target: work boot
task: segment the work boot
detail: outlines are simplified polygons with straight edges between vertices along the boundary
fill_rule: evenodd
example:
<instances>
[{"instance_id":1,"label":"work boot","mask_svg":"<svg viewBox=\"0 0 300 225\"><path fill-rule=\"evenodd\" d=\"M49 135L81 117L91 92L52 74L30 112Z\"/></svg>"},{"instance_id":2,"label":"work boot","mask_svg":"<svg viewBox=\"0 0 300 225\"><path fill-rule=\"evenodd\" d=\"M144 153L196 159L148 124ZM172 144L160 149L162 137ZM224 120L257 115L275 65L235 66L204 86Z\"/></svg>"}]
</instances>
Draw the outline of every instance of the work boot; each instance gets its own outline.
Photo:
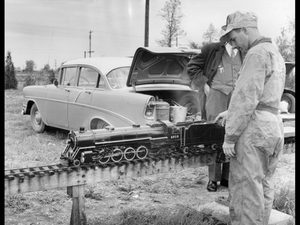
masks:
<instances>
[{"instance_id":1,"label":"work boot","mask_svg":"<svg viewBox=\"0 0 300 225\"><path fill-rule=\"evenodd\" d=\"M217 190L217 182L215 181L209 180L209 181L207 185L207 190L210 192L216 192Z\"/></svg>"}]
</instances>

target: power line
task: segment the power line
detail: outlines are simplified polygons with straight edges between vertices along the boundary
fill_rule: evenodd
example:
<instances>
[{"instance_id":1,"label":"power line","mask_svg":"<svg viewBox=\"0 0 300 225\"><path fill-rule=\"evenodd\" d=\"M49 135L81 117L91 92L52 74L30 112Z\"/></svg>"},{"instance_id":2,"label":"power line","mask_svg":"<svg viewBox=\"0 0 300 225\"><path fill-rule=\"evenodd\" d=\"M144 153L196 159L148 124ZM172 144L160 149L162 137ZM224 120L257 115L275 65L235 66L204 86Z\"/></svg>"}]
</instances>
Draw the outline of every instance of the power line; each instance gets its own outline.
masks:
<instances>
[{"instance_id":1,"label":"power line","mask_svg":"<svg viewBox=\"0 0 300 225\"><path fill-rule=\"evenodd\" d=\"M55 26L40 25L34 24L30 24L10 22L6 22L5 24L10 26L5 27L6 32L14 32L36 36L39 34L42 35L42 34L47 35L52 32L57 36L63 35L64 37L68 37L73 39L76 38L81 38L78 36L81 36L82 32L86 32L86 29L78 28L63 27ZM115 32L113 32L101 29L96 29L98 37L99 36L112 36L110 35L119 36L125 36L133 38L141 38L142 36L135 33L133 34L127 34Z\"/></svg>"},{"instance_id":2,"label":"power line","mask_svg":"<svg viewBox=\"0 0 300 225\"><path fill-rule=\"evenodd\" d=\"M146 0L145 5L145 34L144 47L148 47L149 45L149 0Z\"/></svg>"}]
</instances>

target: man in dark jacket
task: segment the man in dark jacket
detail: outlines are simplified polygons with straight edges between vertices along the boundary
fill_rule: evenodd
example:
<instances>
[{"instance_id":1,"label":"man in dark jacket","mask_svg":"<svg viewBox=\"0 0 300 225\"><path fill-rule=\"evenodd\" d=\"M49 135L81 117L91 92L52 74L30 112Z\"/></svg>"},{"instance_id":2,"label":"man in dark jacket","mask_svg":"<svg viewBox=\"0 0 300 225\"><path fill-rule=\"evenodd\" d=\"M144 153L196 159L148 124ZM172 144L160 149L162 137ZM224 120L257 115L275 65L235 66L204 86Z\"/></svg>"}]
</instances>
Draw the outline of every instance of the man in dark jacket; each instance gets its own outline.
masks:
<instances>
[{"instance_id":1,"label":"man in dark jacket","mask_svg":"<svg viewBox=\"0 0 300 225\"><path fill-rule=\"evenodd\" d=\"M206 45L201 49L201 53L192 58L188 64L187 67L188 74L190 78L197 87L199 91L200 104L201 108L201 118L212 122L220 112L227 110L232 92L242 63L242 53L236 49L233 49L229 43L218 42L216 43L210 43ZM217 191L217 182L221 180L221 185L228 187L229 166L229 162L223 163L223 169L221 163L215 163L209 167L209 181L207 187L207 191Z\"/></svg>"}]
</instances>

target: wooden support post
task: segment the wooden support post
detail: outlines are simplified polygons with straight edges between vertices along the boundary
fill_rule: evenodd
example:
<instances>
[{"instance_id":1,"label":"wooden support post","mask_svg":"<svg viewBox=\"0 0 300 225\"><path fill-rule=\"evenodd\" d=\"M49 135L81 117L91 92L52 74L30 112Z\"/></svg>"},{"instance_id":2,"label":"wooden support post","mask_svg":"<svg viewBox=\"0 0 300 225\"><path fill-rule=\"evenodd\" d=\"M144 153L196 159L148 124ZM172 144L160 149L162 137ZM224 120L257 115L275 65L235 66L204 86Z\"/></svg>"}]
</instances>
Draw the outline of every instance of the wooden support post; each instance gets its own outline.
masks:
<instances>
[{"instance_id":1,"label":"wooden support post","mask_svg":"<svg viewBox=\"0 0 300 225\"><path fill-rule=\"evenodd\" d=\"M70 196L71 196L73 201L72 208L71 216L70 221L70 225L86 225L87 223L85 211L85 200L84 189L85 185L78 185L76 186L72 186L67 188L67 191Z\"/></svg>"}]
</instances>

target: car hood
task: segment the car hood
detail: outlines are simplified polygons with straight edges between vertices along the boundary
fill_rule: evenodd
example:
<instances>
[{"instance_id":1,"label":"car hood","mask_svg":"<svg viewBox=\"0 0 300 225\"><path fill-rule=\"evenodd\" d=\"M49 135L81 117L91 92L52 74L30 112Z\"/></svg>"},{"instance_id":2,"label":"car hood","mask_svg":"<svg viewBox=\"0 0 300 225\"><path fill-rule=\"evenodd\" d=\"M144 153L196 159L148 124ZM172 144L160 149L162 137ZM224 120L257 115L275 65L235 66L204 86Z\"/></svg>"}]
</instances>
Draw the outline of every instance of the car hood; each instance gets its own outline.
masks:
<instances>
[{"instance_id":1,"label":"car hood","mask_svg":"<svg viewBox=\"0 0 300 225\"><path fill-rule=\"evenodd\" d=\"M198 49L184 49L174 48L160 47L156 48L150 47L141 47L136 50L134 55L127 82L127 87L149 84L179 84L189 86L191 82L188 75L186 66L192 56L197 54L202 51Z\"/></svg>"},{"instance_id":2,"label":"car hood","mask_svg":"<svg viewBox=\"0 0 300 225\"><path fill-rule=\"evenodd\" d=\"M295 66L295 62L285 62L286 70L286 75L289 75L292 71Z\"/></svg>"}]
</instances>

